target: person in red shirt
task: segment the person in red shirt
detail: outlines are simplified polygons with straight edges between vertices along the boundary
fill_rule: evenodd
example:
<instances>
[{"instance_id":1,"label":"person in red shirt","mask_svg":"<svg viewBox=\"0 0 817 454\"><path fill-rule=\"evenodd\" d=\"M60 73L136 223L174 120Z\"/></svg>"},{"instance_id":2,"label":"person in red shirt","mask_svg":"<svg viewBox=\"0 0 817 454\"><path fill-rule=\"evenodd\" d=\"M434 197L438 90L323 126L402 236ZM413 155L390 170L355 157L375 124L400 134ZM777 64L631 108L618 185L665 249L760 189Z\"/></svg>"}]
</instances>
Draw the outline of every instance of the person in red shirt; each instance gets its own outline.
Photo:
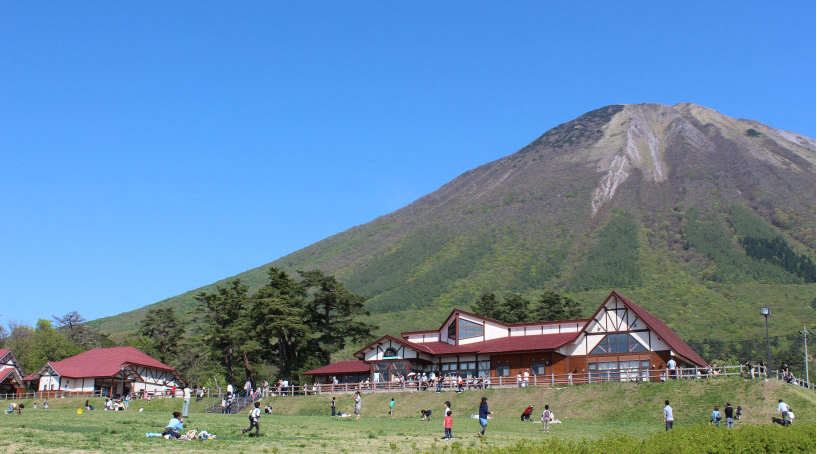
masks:
<instances>
[{"instance_id":1,"label":"person in red shirt","mask_svg":"<svg viewBox=\"0 0 817 454\"><path fill-rule=\"evenodd\" d=\"M447 411L446 415L444 418L444 424L445 436L441 438L444 439L451 439L452 437L452 432L453 420L452 416L451 411Z\"/></svg>"}]
</instances>

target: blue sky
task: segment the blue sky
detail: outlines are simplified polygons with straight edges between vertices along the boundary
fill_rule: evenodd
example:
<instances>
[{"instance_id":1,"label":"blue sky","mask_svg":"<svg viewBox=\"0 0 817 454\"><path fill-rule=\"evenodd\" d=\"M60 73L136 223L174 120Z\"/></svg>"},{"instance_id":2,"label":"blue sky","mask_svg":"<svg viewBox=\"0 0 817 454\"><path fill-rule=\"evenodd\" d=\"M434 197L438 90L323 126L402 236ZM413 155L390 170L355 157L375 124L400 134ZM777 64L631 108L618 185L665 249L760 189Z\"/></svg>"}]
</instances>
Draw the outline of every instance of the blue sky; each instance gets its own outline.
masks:
<instances>
[{"instance_id":1,"label":"blue sky","mask_svg":"<svg viewBox=\"0 0 817 454\"><path fill-rule=\"evenodd\" d=\"M694 102L733 116L754 119L779 128L815 137L815 2L248 2L2 2L0 12L0 324L13 320L28 323L75 309L90 319L134 309L266 263L329 236L404 206L469 169L516 151L550 128L595 108L615 103Z\"/></svg>"}]
</instances>

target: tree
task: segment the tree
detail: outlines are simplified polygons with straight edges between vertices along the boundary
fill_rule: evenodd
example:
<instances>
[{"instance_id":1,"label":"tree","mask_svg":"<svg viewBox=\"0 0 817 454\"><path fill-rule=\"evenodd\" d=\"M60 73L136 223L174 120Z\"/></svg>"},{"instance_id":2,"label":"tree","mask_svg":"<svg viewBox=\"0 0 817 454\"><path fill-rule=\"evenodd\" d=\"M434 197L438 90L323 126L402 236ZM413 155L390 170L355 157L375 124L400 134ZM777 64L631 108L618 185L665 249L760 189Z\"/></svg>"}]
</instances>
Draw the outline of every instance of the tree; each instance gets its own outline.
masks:
<instances>
[{"instance_id":1,"label":"tree","mask_svg":"<svg viewBox=\"0 0 817 454\"><path fill-rule=\"evenodd\" d=\"M289 277L287 273L272 266L269 271L270 282L251 298L251 312L254 316L255 336L263 342L264 359L278 366L279 372L282 376L289 376L301 368L309 354L309 329L305 321L305 313L304 288Z\"/></svg>"},{"instance_id":2,"label":"tree","mask_svg":"<svg viewBox=\"0 0 817 454\"><path fill-rule=\"evenodd\" d=\"M519 293L514 293L504 298L501 316L503 317L498 320L508 323L519 323L529 321L530 315L531 315L529 309L530 301Z\"/></svg>"},{"instance_id":3,"label":"tree","mask_svg":"<svg viewBox=\"0 0 817 454\"><path fill-rule=\"evenodd\" d=\"M98 332L87 325L83 324L86 320L76 311L72 311L62 316L52 316L57 325L58 330L64 334L74 343L85 349L100 347L106 347L114 345L108 337Z\"/></svg>"},{"instance_id":4,"label":"tree","mask_svg":"<svg viewBox=\"0 0 817 454\"><path fill-rule=\"evenodd\" d=\"M65 326L69 327L68 328L69 334L68 333L69 340L73 338L75 332L74 327L80 324L86 320L76 311L72 311L62 316L51 316L57 323L58 328Z\"/></svg>"},{"instance_id":5,"label":"tree","mask_svg":"<svg viewBox=\"0 0 817 454\"><path fill-rule=\"evenodd\" d=\"M298 271L303 279L302 284L312 298L306 303L306 322L317 336L315 340L325 363L330 362L331 354L344 348L348 342L355 342L371 337L373 331L376 327L360 320L369 313L364 306L365 298L350 292L333 276L328 276L318 269L310 271Z\"/></svg>"},{"instance_id":6,"label":"tree","mask_svg":"<svg viewBox=\"0 0 817 454\"><path fill-rule=\"evenodd\" d=\"M39 319L35 329L24 325L13 324L9 338L9 346L14 352L23 370L29 373L37 370L49 361L55 362L80 353L84 350L72 342L64 335L53 328L49 320Z\"/></svg>"},{"instance_id":7,"label":"tree","mask_svg":"<svg viewBox=\"0 0 817 454\"><path fill-rule=\"evenodd\" d=\"M246 378L251 380L255 377L252 361L258 355L262 344L250 334L255 330L253 319L248 315L251 313L248 294L248 287L240 282L240 278L229 281L226 287L217 286L215 293L200 293L194 298L205 306L207 311L206 324L204 328L204 339L210 348L212 357L225 367L228 381L232 383L236 378L236 365L241 364L244 368Z\"/></svg>"},{"instance_id":8,"label":"tree","mask_svg":"<svg viewBox=\"0 0 817 454\"><path fill-rule=\"evenodd\" d=\"M540 297L533 309L533 317L538 321L549 321L571 319L579 318L581 314L578 302L568 297L563 296L553 291L545 290Z\"/></svg>"},{"instance_id":9,"label":"tree","mask_svg":"<svg viewBox=\"0 0 817 454\"><path fill-rule=\"evenodd\" d=\"M172 358L176 357L180 350L181 344L185 331L185 327L176 316L173 308L169 307L149 310L142 322L140 328L140 334L150 339L154 350L159 357L160 362L167 363Z\"/></svg>"},{"instance_id":10,"label":"tree","mask_svg":"<svg viewBox=\"0 0 817 454\"><path fill-rule=\"evenodd\" d=\"M485 317L499 320L502 316L502 307L494 292L486 292L481 295L472 305L471 307L475 314Z\"/></svg>"}]
</instances>

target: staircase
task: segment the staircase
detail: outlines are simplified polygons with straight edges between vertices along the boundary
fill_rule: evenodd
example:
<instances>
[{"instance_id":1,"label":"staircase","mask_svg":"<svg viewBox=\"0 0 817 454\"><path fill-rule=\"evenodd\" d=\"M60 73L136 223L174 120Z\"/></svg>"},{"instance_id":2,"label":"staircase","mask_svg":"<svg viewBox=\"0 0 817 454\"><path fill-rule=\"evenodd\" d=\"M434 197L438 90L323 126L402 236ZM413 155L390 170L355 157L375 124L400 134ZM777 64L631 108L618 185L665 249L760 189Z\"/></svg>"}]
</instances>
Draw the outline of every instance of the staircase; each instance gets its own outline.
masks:
<instances>
[{"instance_id":1,"label":"staircase","mask_svg":"<svg viewBox=\"0 0 817 454\"><path fill-rule=\"evenodd\" d=\"M231 405L231 413L239 413L259 400L254 397L251 392L249 395L246 391L243 391L234 395ZM221 398L216 398L205 406L205 413L222 413Z\"/></svg>"}]
</instances>

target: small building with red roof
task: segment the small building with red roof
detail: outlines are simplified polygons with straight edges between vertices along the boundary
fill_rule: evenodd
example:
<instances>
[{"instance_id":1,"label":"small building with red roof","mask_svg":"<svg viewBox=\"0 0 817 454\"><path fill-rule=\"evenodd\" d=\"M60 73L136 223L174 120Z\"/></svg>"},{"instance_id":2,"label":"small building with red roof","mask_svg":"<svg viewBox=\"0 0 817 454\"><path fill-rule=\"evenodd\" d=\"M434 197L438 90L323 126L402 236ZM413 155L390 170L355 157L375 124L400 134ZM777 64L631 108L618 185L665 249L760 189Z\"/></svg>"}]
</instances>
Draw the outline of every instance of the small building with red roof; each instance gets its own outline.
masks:
<instances>
[{"instance_id":1,"label":"small building with red roof","mask_svg":"<svg viewBox=\"0 0 817 454\"><path fill-rule=\"evenodd\" d=\"M23 378L24 372L13 353L10 349L0 349L0 396L17 395L23 394L25 389Z\"/></svg>"},{"instance_id":2,"label":"small building with red roof","mask_svg":"<svg viewBox=\"0 0 817 454\"><path fill-rule=\"evenodd\" d=\"M657 380L669 361L673 360L677 367L703 367L707 363L662 321L616 291L612 291L590 318L508 324L455 308L438 329L404 332L398 337L386 335L365 346L354 354L358 361L342 361L307 372L321 383L332 383L333 377L350 376L368 378L372 383L393 381L395 377L408 377L411 373L432 372L439 376L452 374L476 377L513 377L527 371L530 376L564 376L578 374L577 378L631 381Z\"/></svg>"},{"instance_id":3,"label":"small building with red roof","mask_svg":"<svg viewBox=\"0 0 817 454\"><path fill-rule=\"evenodd\" d=\"M180 388L186 383L179 374L172 368L133 347L132 346L98 348L90 350L60 361L48 362L37 371L25 377L25 381L37 381L37 391L44 392L54 391L54 395L89 395L96 393L112 397L129 393L137 393L162 394L175 387Z\"/></svg>"}]
</instances>

